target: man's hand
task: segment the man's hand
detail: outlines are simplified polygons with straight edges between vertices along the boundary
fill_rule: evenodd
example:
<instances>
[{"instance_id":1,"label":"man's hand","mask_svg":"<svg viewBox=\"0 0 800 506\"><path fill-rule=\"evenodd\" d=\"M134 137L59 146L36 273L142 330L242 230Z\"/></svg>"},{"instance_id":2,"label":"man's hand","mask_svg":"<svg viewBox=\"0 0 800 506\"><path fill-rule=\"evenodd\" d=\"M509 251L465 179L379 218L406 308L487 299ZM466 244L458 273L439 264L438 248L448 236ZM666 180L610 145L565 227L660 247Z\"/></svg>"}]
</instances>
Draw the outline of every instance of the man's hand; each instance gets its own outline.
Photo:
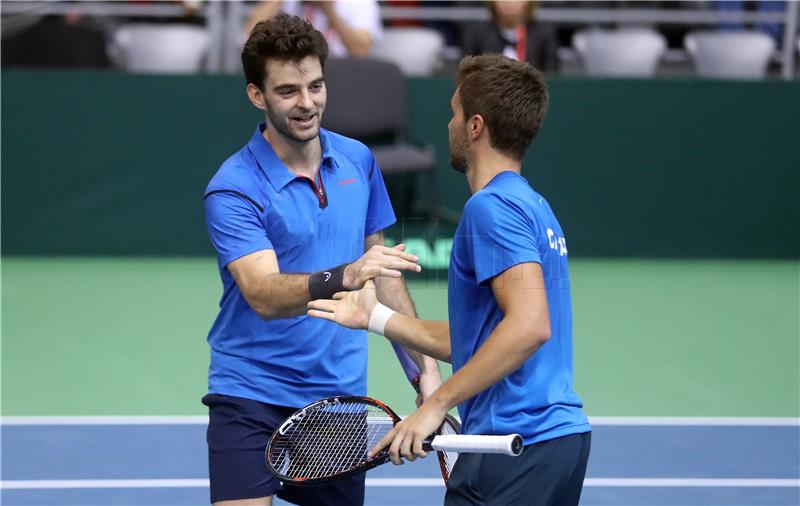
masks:
<instances>
[{"instance_id":1,"label":"man's hand","mask_svg":"<svg viewBox=\"0 0 800 506\"><path fill-rule=\"evenodd\" d=\"M421 268L416 262L420 259L415 255L405 253L405 244L399 244L393 247L378 245L373 246L357 260L345 267L343 282L345 288L349 290L358 290L365 286L365 282L379 276L398 278L402 276L402 271L420 272Z\"/></svg>"},{"instance_id":2,"label":"man's hand","mask_svg":"<svg viewBox=\"0 0 800 506\"><path fill-rule=\"evenodd\" d=\"M307 304L308 309L307 314L310 316L325 319L346 327L356 329L367 329L372 312L377 303L376 289L373 281L369 279L361 290L348 292L340 292L334 295L334 300L327 300L323 299L311 301Z\"/></svg>"},{"instance_id":3,"label":"man's hand","mask_svg":"<svg viewBox=\"0 0 800 506\"><path fill-rule=\"evenodd\" d=\"M425 457L429 453L422 449L422 441L434 433L443 421L447 410L436 406L435 402L426 402L415 412L404 420L400 422L369 451L369 456L372 457L389 444L390 457L394 465L401 465L404 459L412 461L419 457Z\"/></svg>"}]
</instances>

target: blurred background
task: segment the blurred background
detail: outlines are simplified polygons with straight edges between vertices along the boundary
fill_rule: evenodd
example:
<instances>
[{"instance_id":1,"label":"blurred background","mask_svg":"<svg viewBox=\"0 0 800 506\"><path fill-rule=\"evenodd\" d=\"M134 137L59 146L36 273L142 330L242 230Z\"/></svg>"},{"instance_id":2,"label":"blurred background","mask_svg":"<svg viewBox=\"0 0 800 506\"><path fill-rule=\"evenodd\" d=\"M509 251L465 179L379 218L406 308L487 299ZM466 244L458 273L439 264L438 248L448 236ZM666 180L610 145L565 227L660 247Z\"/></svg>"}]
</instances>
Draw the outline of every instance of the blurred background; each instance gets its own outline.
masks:
<instances>
[{"instance_id":1,"label":"blurred background","mask_svg":"<svg viewBox=\"0 0 800 506\"><path fill-rule=\"evenodd\" d=\"M462 55L490 52L530 61L546 73L552 109L524 162L524 175L552 204L567 235L575 316L575 381L596 430L583 504L800 505L800 107L798 1L698 1L481 2L404 0L335 2L345 30L364 35L360 44L329 26L326 10L315 2L193 1L2 1L1 58L2 366L2 504L202 504L207 501L203 407L208 361L207 335L222 291L203 217L203 189L223 160L246 143L262 115L247 101L239 54L248 30L257 20L282 10L307 17L327 35L333 54L325 68L329 98L323 126L367 142L380 163L399 221L386 235L420 256L424 272L407 279L421 317L446 318L446 277L452 235L469 192L465 179L449 167L447 135L454 71ZM385 470L368 482L368 504L437 504L443 495L432 464L417 464ZM375 337L370 344L370 395L410 414L414 397L385 340Z\"/></svg>"}]
</instances>

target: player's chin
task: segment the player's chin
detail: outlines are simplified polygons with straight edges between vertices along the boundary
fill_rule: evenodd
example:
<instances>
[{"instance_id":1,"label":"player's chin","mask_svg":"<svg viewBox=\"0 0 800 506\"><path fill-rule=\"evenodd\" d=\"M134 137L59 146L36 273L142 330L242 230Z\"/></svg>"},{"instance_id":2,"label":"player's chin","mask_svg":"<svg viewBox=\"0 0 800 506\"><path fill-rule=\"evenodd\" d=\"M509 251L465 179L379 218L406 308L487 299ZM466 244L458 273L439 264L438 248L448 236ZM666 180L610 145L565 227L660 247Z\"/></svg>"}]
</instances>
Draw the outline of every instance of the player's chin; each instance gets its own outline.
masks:
<instances>
[{"instance_id":1,"label":"player's chin","mask_svg":"<svg viewBox=\"0 0 800 506\"><path fill-rule=\"evenodd\" d=\"M307 129L297 129L293 130L293 136L297 141L304 142L310 141L318 137L320 128L318 124L317 126Z\"/></svg>"}]
</instances>

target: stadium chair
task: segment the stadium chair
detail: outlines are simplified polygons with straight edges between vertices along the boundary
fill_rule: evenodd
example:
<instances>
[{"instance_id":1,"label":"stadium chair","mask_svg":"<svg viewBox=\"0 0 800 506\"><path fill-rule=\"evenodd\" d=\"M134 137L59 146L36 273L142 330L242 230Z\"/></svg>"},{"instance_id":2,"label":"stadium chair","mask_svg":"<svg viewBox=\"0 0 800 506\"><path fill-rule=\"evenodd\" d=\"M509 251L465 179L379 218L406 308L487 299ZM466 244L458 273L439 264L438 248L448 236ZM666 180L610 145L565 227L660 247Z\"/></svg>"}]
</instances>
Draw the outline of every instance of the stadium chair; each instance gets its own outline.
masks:
<instances>
[{"instance_id":1,"label":"stadium chair","mask_svg":"<svg viewBox=\"0 0 800 506\"><path fill-rule=\"evenodd\" d=\"M572 45L579 55L587 74L594 76L618 76L651 77L655 74L658 63L666 48L666 41L664 36L654 30L643 28L630 28L615 30L589 29L576 32L573 36Z\"/></svg>"},{"instance_id":2,"label":"stadium chair","mask_svg":"<svg viewBox=\"0 0 800 506\"><path fill-rule=\"evenodd\" d=\"M404 74L410 76L429 76L438 68L442 51L444 46L444 38L438 31L429 28L413 27L384 29L382 37L376 44L373 53L374 57L390 61L399 66Z\"/></svg>"},{"instance_id":3,"label":"stadium chair","mask_svg":"<svg viewBox=\"0 0 800 506\"><path fill-rule=\"evenodd\" d=\"M698 76L717 78L763 79L766 74L767 65L775 49L775 42L773 38L761 32L755 31L698 31L687 34L684 40L684 46L691 56Z\"/></svg>"},{"instance_id":4,"label":"stadium chair","mask_svg":"<svg viewBox=\"0 0 800 506\"><path fill-rule=\"evenodd\" d=\"M209 35L206 29L200 27L177 24L172 25L156 24L137 24L122 25L115 33L108 53L117 66L129 72L140 73L195 73L200 71L209 45Z\"/></svg>"},{"instance_id":5,"label":"stadium chair","mask_svg":"<svg viewBox=\"0 0 800 506\"><path fill-rule=\"evenodd\" d=\"M371 58L331 58L326 62L325 73L328 96L326 109L323 119L323 126L335 132L361 140L371 148L382 172L386 175L419 173L427 175L427 211L432 218L438 210L438 191L435 153L431 147L419 147L404 140L404 135L407 129L407 97L405 77L398 66L390 62Z\"/></svg>"}]
</instances>

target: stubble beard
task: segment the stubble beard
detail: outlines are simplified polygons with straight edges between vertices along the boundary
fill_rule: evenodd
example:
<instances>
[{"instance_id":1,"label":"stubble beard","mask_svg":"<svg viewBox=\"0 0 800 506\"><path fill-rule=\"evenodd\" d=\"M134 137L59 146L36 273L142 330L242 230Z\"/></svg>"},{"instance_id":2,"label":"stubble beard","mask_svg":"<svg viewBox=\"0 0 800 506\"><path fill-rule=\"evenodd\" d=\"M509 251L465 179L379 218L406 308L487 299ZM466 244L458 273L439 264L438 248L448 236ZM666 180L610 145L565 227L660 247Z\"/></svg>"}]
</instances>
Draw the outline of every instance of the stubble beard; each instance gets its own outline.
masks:
<instances>
[{"instance_id":1,"label":"stubble beard","mask_svg":"<svg viewBox=\"0 0 800 506\"><path fill-rule=\"evenodd\" d=\"M458 142L453 142L451 137L450 146L450 163L453 169L458 172L464 174L468 168L468 162L466 154L466 150L463 146L459 146Z\"/></svg>"},{"instance_id":2,"label":"stubble beard","mask_svg":"<svg viewBox=\"0 0 800 506\"><path fill-rule=\"evenodd\" d=\"M276 117L268 107L267 110L267 119L280 134L290 140L299 143L304 143L312 141L318 137L320 128L319 124L321 117L321 113L317 112L317 124L316 128L301 135L294 133L288 124L291 120L288 115L281 118Z\"/></svg>"},{"instance_id":3,"label":"stubble beard","mask_svg":"<svg viewBox=\"0 0 800 506\"><path fill-rule=\"evenodd\" d=\"M466 172L467 168L467 161L465 157L455 154L451 152L450 163L453 169L458 172L462 174Z\"/></svg>"}]
</instances>

